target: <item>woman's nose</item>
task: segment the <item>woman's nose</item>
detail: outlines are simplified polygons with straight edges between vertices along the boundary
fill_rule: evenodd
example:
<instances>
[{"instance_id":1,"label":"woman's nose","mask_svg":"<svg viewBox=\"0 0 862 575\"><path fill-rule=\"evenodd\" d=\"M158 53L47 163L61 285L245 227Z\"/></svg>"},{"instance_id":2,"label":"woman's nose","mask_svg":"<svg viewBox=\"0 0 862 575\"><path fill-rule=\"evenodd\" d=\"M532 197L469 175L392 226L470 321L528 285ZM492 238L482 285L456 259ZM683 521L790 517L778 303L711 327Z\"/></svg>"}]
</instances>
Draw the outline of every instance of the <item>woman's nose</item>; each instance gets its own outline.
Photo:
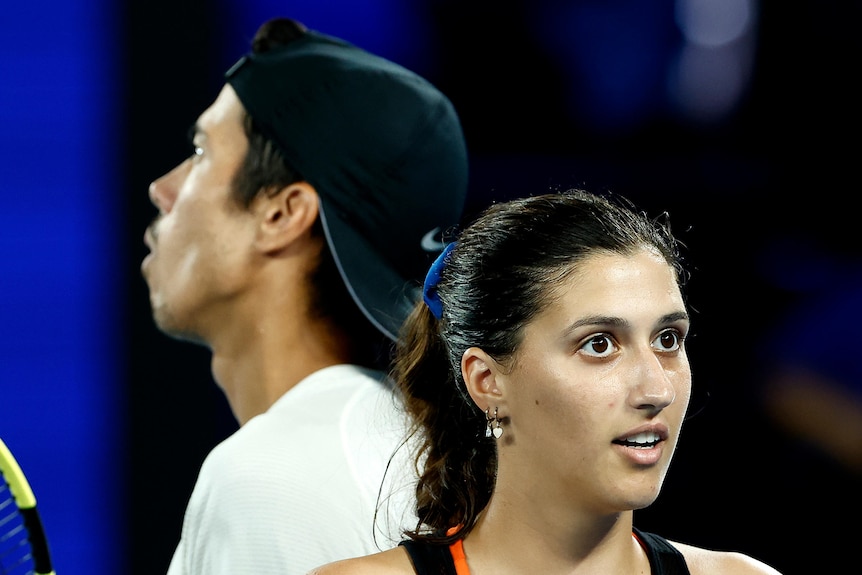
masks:
<instances>
[{"instance_id":1,"label":"woman's nose","mask_svg":"<svg viewBox=\"0 0 862 575\"><path fill-rule=\"evenodd\" d=\"M673 402L676 396L676 391L670 372L661 359L654 352L650 351L640 354L635 381L630 394L630 404L639 409L649 409L659 412Z\"/></svg>"}]
</instances>

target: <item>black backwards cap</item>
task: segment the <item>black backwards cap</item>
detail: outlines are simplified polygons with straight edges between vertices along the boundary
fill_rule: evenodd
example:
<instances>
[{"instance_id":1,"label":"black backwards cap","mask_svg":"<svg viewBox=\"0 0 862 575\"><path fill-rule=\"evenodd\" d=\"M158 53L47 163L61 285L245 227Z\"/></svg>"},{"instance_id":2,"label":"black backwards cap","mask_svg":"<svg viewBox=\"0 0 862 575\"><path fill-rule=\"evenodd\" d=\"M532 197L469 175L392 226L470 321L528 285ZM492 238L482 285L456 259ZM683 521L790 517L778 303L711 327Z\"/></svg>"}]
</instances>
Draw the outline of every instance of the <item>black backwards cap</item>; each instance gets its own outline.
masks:
<instances>
[{"instance_id":1,"label":"black backwards cap","mask_svg":"<svg viewBox=\"0 0 862 575\"><path fill-rule=\"evenodd\" d=\"M393 341L417 299L426 271L444 246L443 235L460 222L466 197L468 174L466 145L459 120L451 102L430 83L413 72L337 38L308 30L304 36L264 53L244 55L226 74L226 79L262 132L278 146L289 165L317 190L321 200L321 220L333 257L352 297L369 320Z\"/></svg>"}]
</instances>

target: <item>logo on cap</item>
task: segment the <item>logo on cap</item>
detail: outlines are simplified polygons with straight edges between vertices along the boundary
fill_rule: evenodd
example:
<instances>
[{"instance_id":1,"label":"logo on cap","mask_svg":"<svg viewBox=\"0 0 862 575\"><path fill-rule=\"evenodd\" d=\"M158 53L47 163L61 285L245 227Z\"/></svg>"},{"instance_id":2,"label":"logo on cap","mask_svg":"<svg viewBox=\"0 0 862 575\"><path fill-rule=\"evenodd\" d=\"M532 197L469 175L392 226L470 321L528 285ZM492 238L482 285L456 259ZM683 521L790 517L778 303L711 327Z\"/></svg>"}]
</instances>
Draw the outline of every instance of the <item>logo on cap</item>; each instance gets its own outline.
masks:
<instances>
[{"instance_id":1,"label":"logo on cap","mask_svg":"<svg viewBox=\"0 0 862 575\"><path fill-rule=\"evenodd\" d=\"M421 245L422 249L428 252L439 252L445 247L445 243L438 241L435 237L440 230L440 227L436 227L424 235L421 240Z\"/></svg>"}]
</instances>

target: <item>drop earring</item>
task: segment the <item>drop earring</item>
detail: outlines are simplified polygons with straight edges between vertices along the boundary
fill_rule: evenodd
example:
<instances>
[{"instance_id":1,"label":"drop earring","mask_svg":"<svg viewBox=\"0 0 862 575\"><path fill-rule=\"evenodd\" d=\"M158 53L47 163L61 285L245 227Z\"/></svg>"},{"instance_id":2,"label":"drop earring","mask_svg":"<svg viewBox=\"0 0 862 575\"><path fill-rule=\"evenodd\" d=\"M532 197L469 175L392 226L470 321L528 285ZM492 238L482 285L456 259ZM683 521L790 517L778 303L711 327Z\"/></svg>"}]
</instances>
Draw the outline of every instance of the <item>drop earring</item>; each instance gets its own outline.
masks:
<instances>
[{"instance_id":1,"label":"drop earring","mask_svg":"<svg viewBox=\"0 0 862 575\"><path fill-rule=\"evenodd\" d=\"M490 415L490 408L487 408L485 412L486 418L486 426L485 437L488 438L493 437L497 439L501 437L503 430L500 424L500 420L497 416L499 408L495 407L493 416Z\"/></svg>"}]
</instances>

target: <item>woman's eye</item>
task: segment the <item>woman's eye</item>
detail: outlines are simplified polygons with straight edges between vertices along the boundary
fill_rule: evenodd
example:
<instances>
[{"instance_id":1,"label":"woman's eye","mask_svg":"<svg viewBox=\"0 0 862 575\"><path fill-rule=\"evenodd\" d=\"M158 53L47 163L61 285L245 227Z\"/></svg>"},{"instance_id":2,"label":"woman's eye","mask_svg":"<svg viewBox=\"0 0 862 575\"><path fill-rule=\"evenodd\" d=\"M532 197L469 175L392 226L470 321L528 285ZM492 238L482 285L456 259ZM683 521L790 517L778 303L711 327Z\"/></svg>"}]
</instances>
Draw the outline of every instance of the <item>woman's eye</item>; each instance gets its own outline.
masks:
<instances>
[{"instance_id":1,"label":"woman's eye","mask_svg":"<svg viewBox=\"0 0 862 575\"><path fill-rule=\"evenodd\" d=\"M594 357L605 357L616 351L616 347L610 336L603 334L593 336L589 339L581 346L580 350L587 355Z\"/></svg>"},{"instance_id":2,"label":"woman's eye","mask_svg":"<svg viewBox=\"0 0 862 575\"><path fill-rule=\"evenodd\" d=\"M660 332L657 337L652 341L655 348L662 352L669 352L676 351L682 346L682 338L679 332L673 329L670 329Z\"/></svg>"}]
</instances>

